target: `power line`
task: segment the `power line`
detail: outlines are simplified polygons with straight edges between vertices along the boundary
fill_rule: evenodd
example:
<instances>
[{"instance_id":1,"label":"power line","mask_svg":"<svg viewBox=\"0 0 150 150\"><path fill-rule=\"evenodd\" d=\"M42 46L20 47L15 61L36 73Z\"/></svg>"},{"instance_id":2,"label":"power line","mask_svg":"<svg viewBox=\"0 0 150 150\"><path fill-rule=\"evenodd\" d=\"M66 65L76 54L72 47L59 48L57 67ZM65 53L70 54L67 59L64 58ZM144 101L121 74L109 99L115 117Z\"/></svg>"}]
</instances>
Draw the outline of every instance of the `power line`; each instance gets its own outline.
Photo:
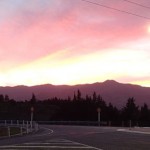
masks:
<instances>
[{"instance_id":1,"label":"power line","mask_svg":"<svg viewBox=\"0 0 150 150\"><path fill-rule=\"evenodd\" d=\"M131 1L127 0L123 0L125 1L132 4L143 7L149 9L150 9L150 7L148 6L142 5L142 4Z\"/></svg>"},{"instance_id":2,"label":"power line","mask_svg":"<svg viewBox=\"0 0 150 150\"><path fill-rule=\"evenodd\" d=\"M96 5L107 8L107 9L111 9L116 11L128 14L134 16L139 17L145 19L150 20L150 18L148 17L147 17L140 15L130 12L122 10L115 8L111 7L98 3L86 0L82 0L82 1Z\"/></svg>"}]
</instances>

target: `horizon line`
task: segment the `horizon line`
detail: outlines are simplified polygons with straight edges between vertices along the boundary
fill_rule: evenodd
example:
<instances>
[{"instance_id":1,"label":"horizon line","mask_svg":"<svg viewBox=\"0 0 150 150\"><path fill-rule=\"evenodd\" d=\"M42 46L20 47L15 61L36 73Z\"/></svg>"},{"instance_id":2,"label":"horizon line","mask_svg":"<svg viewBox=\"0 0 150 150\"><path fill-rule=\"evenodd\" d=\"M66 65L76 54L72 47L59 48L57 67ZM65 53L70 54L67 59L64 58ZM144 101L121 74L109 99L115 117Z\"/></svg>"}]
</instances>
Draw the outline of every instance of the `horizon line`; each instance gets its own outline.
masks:
<instances>
[{"instance_id":1,"label":"horizon line","mask_svg":"<svg viewBox=\"0 0 150 150\"><path fill-rule=\"evenodd\" d=\"M24 86L25 87L29 87L40 86L45 85L60 86L74 86L83 85L87 85L99 83L111 82L115 82L121 84L128 84L142 87L149 88L150 88L150 86L146 86L138 84L136 84L128 82L119 82L113 79L109 79L102 81L98 82L97 80L97 82L87 83L83 83L79 84L81 83L73 84L59 84L45 83L30 85L21 84L19 85L12 85L0 86L1 87L5 88L6 87L10 87L10 88L22 86L23 87Z\"/></svg>"}]
</instances>

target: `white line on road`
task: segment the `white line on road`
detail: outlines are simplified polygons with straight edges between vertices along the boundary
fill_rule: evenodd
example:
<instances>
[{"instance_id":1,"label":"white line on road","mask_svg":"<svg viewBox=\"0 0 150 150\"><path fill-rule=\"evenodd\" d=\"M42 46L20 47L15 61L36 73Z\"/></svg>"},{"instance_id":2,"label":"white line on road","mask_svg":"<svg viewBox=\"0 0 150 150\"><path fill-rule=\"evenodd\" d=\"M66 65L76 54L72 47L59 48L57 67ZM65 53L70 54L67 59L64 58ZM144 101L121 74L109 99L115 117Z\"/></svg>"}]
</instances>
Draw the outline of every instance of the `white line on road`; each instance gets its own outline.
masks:
<instances>
[{"instance_id":1,"label":"white line on road","mask_svg":"<svg viewBox=\"0 0 150 150\"><path fill-rule=\"evenodd\" d=\"M59 142L55 143L57 142L53 142L51 143L23 143L26 145L37 145L35 144L40 145L55 145L53 144L58 145L72 145L70 144L76 145L80 145L77 143L70 143L72 142L68 143L70 142L66 143L68 142L62 143L64 142Z\"/></svg>"},{"instance_id":2,"label":"white line on road","mask_svg":"<svg viewBox=\"0 0 150 150\"><path fill-rule=\"evenodd\" d=\"M44 136L52 134L54 131L51 129L45 127L41 127L41 129L47 130L49 132L46 133L35 135L32 136L38 136L36 137L43 136Z\"/></svg>"},{"instance_id":3,"label":"white line on road","mask_svg":"<svg viewBox=\"0 0 150 150\"><path fill-rule=\"evenodd\" d=\"M72 141L70 140L66 140L69 141L75 144L79 144L83 146L87 147L91 149L91 148L97 150L103 150L92 146L91 146L81 143Z\"/></svg>"},{"instance_id":4,"label":"white line on road","mask_svg":"<svg viewBox=\"0 0 150 150\"><path fill-rule=\"evenodd\" d=\"M50 131L46 134L50 134L54 132L53 130L45 127L41 127L42 129Z\"/></svg>"},{"instance_id":5,"label":"white line on road","mask_svg":"<svg viewBox=\"0 0 150 150\"><path fill-rule=\"evenodd\" d=\"M22 148L28 149L26 148L30 149L34 148L37 149L46 148L61 149L84 149L99 150L103 150L95 147L94 147L84 144L78 142L70 141L72 140L60 139L55 139L51 140L45 141L45 144L44 142L24 143L20 145L14 145L4 146L0 146L0 149L8 149L6 150L11 149L11 150L14 149L24 149Z\"/></svg>"}]
</instances>

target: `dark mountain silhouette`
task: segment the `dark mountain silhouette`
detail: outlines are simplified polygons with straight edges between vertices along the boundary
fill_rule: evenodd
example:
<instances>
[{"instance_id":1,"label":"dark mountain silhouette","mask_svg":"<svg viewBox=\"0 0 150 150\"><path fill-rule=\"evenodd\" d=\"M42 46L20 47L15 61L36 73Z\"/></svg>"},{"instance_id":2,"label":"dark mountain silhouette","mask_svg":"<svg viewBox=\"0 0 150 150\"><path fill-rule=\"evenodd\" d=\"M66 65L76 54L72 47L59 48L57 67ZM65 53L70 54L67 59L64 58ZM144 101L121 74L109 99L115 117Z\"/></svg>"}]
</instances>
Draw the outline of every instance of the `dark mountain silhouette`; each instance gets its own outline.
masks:
<instances>
[{"instance_id":1,"label":"dark mountain silhouette","mask_svg":"<svg viewBox=\"0 0 150 150\"><path fill-rule=\"evenodd\" d=\"M119 107L123 106L126 102L129 97L134 97L136 101L137 104L141 106L145 103L147 103L150 107L150 87L144 87L136 85L119 83L115 81L111 80L107 80L107 81L100 83L86 84L70 86L66 85L60 85L58 86L49 84L33 86L30 87L26 86L5 87L0 87L0 94L6 95L5 94L9 95L10 98L18 101L23 100L30 100L32 95L32 93L34 93L37 99L42 100L55 97L60 98L68 98L68 96L72 98L74 94L75 93L76 93L78 89L81 91L82 97L85 97L86 94L90 96L92 96L93 92L95 91L96 93L101 95L102 97L107 103L110 102L115 105Z\"/></svg>"}]
</instances>

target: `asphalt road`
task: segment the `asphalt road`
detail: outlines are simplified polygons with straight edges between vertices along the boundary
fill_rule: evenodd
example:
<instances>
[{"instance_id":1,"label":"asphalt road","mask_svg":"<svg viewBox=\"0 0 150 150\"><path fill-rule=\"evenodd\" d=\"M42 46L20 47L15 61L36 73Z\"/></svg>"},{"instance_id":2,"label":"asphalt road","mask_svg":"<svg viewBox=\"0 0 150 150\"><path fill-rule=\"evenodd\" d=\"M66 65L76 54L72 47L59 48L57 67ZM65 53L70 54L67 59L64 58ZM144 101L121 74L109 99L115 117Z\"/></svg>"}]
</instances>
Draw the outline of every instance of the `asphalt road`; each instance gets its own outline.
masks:
<instances>
[{"instance_id":1,"label":"asphalt road","mask_svg":"<svg viewBox=\"0 0 150 150\"><path fill-rule=\"evenodd\" d=\"M41 126L41 129L36 133L28 135L21 137L15 137L7 139L1 139L0 142L0 149L15 150L48 150L58 150L62 149L75 150L102 150L100 149L107 150L149 150L150 148L150 134L131 133L125 132L121 132L117 131L117 128L101 127L96 127L74 126L54 126L44 125L46 126Z\"/></svg>"}]
</instances>

